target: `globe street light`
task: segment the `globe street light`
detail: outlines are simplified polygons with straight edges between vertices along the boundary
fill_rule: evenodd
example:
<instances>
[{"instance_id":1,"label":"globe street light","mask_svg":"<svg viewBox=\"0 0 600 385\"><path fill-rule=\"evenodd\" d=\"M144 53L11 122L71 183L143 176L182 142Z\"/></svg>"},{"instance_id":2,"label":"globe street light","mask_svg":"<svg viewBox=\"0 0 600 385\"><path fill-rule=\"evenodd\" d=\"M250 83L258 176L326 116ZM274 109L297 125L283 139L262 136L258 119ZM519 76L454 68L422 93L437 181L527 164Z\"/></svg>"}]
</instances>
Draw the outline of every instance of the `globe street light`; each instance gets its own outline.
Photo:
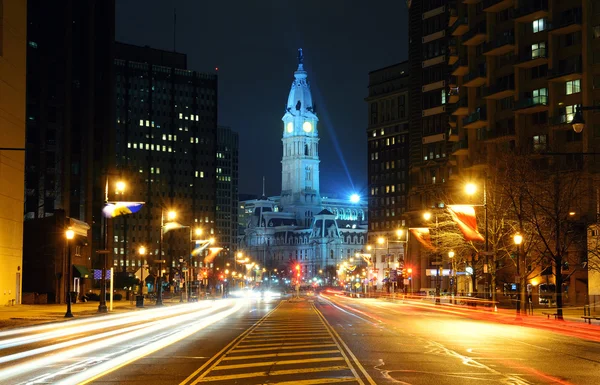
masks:
<instances>
[{"instance_id":1,"label":"globe street light","mask_svg":"<svg viewBox=\"0 0 600 385\"><path fill-rule=\"evenodd\" d=\"M66 275L66 286L67 294L66 292L67 303L67 307L65 315L65 318L72 318L73 316L71 309L71 274L72 268L71 253L70 242L74 237L75 234L73 230L69 228L65 232L67 248L68 258L67 268Z\"/></svg>"},{"instance_id":2,"label":"globe street light","mask_svg":"<svg viewBox=\"0 0 600 385\"><path fill-rule=\"evenodd\" d=\"M126 188L126 183L123 181L118 181L116 184L116 192L120 194L123 194Z\"/></svg>"},{"instance_id":3,"label":"globe street light","mask_svg":"<svg viewBox=\"0 0 600 385\"><path fill-rule=\"evenodd\" d=\"M516 264L517 270L517 289L516 312L516 319L521 321L521 287L520 283L521 279L520 272L520 246L523 241L523 237L520 233L516 233L513 237L513 240L517 248L517 260Z\"/></svg>"},{"instance_id":4,"label":"globe street light","mask_svg":"<svg viewBox=\"0 0 600 385\"><path fill-rule=\"evenodd\" d=\"M146 253L146 249L143 245L138 248L138 253L140 257L141 262L140 277L140 289L138 297L136 303L136 307L144 307L143 304L144 303L143 288L145 284L144 279L144 269L145 265L143 262L143 257Z\"/></svg>"}]
</instances>

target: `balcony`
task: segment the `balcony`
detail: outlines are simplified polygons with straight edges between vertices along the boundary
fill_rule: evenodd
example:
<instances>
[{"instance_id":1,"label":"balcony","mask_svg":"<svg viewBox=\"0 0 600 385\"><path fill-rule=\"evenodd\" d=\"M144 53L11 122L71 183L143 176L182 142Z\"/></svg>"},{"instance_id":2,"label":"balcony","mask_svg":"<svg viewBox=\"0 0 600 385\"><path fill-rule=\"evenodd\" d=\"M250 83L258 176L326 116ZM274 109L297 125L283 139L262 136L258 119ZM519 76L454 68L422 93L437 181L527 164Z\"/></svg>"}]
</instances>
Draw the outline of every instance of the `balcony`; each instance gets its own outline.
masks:
<instances>
[{"instance_id":1,"label":"balcony","mask_svg":"<svg viewBox=\"0 0 600 385\"><path fill-rule=\"evenodd\" d=\"M449 130L448 137L448 141L453 142L458 142L459 140L458 129L454 128L453 128ZM452 116L449 117L452 118ZM454 118L456 118L455 116Z\"/></svg>"},{"instance_id":2,"label":"balcony","mask_svg":"<svg viewBox=\"0 0 600 385\"><path fill-rule=\"evenodd\" d=\"M515 44L515 40L514 35L510 34L508 35L494 36L492 41L485 43L483 47L483 51L484 55L495 56L505 55L509 52L514 50Z\"/></svg>"},{"instance_id":3,"label":"balcony","mask_svg":"<svg viewBox=\"0 0 600 385\"><path fill-rule=\"evenodd\" d=\"M449 31L450 35L455 36L461 36L468 31L469 27L468 26L468 18L464 17L459 19L451 26Z\"/></svg>"},{"instance_id":4,"label":"balcony","mask_svg":"<svg viewBox=\"0 0 600 385\"><path fill-rule=\"evenodd\" d=\"M452 105L448 106L448 111L451 111L451 114L454 115L460 116L464 116L468 115L468 102L467 98L462 98L457 102Z\"/></svg>"},{"instance_id":5,"label":"balcony","mask_svg":"<svg viewBox=\"0 0 600 385\"><path fill-rule=\"evenodd\" d=\"M530 68L548 63L547 52L546 47L540 47L540 48L529 50L520 54L518 62L514 65L521 68Z\"/></svg>"},{"instance_id":6,"label":"balcony","mask_svg":"<svg viewBox=\"0 0 600 385\"><path fill-rule=\"evenodd\" d=\"M553 68L548 71L548 77L549 81L554 82L564 82L576 79L582 79L582 66L580 60L567 63L559 63L558 68Z\"/></svg>"},{"instance_id":7,"label":"balcony","mask_svg":"<svg viewBox=\"0 0 600 385\"><path fill-rule=\"evenodd\" d=\"M451 128L456 128L458 117L455 115L449 115L448 122L448 123Z\"/></svg>"},{"instance_id":8,"label":"balcony","mask_svg":"<svg viewBox=\"0 0 600 385\"><path fill-rule=\"evenodd\" d=\"M534 113L548 110L548 97L544 95L542 96L538 96L526 98L521 98L517 101L515 103L514 111L517 113L521 113L530 114Z\"/></svg>"},{"instance_id":9,"label":"balcony","mask_svg":"<svg viewBox=\"0 0 600 385\"><path fill-rule=\"evenodd\" d=\"M499 82L490 86L485 88L483 92L483 97L486 99L490 99L497 100L505 98L510 96L514 96L514 81L502 81L504 82Z\"/></svg>"},{"instance_id":10,"label":"balcony","mask_svg":"<svg viewBox=\"0 0 600 385\"><path fill-rule=\"evenodd\" d=\"M463 79L463 86L468 87L479 87L485 84L487 80L487 72L485 68L479 68L469 72Z\"/></svg>"},{"instance_id":11,"label":"balcony","mask_svg":"<svg viewBox=\"0 0 600 385\"><path fill-rule=\"evenodd\" d=\"M514 18L516 22L524 23L531 22L539 18L548 17L549 13L548 0L518 0L519 4L514 13Z\"/></svg>"},{"instance_id":12,"label":"balcony","mask_svg":"<svg viewBox=\"0 0 600 385\"><path fill-rule=\"evenodd\" d=\"M456 76L463 76L467 74L468 72L468 64L466 56L465 58L459 58L451 67L450 72L451 70L451 75Z\"/></svg>"},{"instance_id":13,"label":"balcony","mask_svg":"<svg viewBox=\"0 0 600 385\"><path fill-rule=\"evenodd\" d=\"M559 114L561 115L556 115L549 118L549 125L552 129L557 130L572 130L572 126L573 125L569 124L571 119L572 120L571 116L567 116L566 114Z\"/></svg>"},{"instance_id":14,"label":"balcony","mask_svg":"<svg viewBox=\"0 0 600 385\"><path fill-rule=\"evenodd\" d=\"M455 39L451 39L449 44L448 51L448 63L451 67L459 58L458 53L458 49L456 45L457 44L452 45L452 40L456 40Z\"/></svg>"},{"instance_id":15,"label":"balcony","mask_svg":"<svg viewBox=\"0 0 600 385\"><path fill-rule=\"evenodd\" d=\"M476 129L484 127L488 125L487 118L487 107L480 107L479 110L471 114L467 117L463 119L463 127L470 129L474 128Z\"/></svg>"},{"instance_id":16,"label":"balcony","mask_svg":"<svg viewBox=\"0 0 600 385\"><path fill-rule=\"evenodd\" d=\"M482 22L470 29L469 31L462 35L461 39L463 44L469 46L473 46L481 44L485 41L487 35L487 31L486 22Z\"/></svg>"},{"instance_id":17,"label":"balcony","mask_svg":"<svg viewBox=\"0 0 600 385\"><path fill-rule=\"evenodd\" d=\"M513 6L513 0L483 0L483 11L486 12L498 12L503 11L503 10Z\"/></svg>"},{"instance_id":18,"label":"balcony","mask_svg":"<svg viewBox=\"0 0 600 385\"><path fill-rule=\"evenodd\" d=\"M573 8L570 12L564 14L559 18L558 22L554 21L553 22L549 31L550 34L559 35L563 35L575 32L581 30L582 26L582 8Z\"/></svg>"},{"instance_id":19,"label":"balcony","mask_svg":"<svg viewBox=\"0 0 600 385\"><path fill-rule=\"evenodd\" d=\"M459 87L455 86L453 87L451 86L448 93L448 103L452 104L456 103L459 99Z\"/></svg>"},{"instance_id":20,"label":"balcony","mask_svg":"<svg viewBox=\"0 0 600 385\"><path fill-rule=\"evenodd\" d=\"M516 140L516 133L514 127L496 127L494 130L490 130L483 128L479 130L479 136L482 141L494 143L501 142Z\"/></svg>"},{"instance_id":21,"label":"balcony","mask_svg":"<svg viewBox=\"0 0 600 385\"><path fill-rule=\"evenodd\" d=\"M449 18L448 25L450 27L455 23L458 18L457 0L448 0L447 2L447 6Z\"/></svg>"},{"instance_id":22,"label":"balcony","mask_svg":"<svg viewBox=\"0 0 600 385\"><path fill-rule=\"evenodd\" d=\"M468 143L467 139L462 139L457 142L453 143L451 155L468 155Z\"/></svg>"}]
</instances>

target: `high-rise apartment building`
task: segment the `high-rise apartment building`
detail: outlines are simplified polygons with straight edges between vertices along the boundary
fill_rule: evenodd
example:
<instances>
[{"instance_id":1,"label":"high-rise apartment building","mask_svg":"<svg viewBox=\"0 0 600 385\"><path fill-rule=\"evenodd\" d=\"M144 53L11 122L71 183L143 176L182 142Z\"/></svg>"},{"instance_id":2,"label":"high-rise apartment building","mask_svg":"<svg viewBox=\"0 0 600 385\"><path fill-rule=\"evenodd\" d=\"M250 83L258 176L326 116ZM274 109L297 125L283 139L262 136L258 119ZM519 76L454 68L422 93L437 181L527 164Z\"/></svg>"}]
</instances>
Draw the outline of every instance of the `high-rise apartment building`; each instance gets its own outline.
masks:
<instances>
[{"instance_id":1,"label":"high-rise apartment building","mask_svg":"<svg viewBox=\"0 0 600 385\"><path fill-rule=\"evenodd\" d=\"M13 1L2 2L2 12L0 16L0 60L2 64L0 72L0 91L2 95L0 99L0 156L0 213L0 283L0 306L21 303L23 264L22 242L23 236L23 213L25 156L23 150L25 143L26 43L27 31L27 8L25 2Z\"/></svg>"},{"instance_id":2,"label":"high-rise apartment building","mask_svg":"<svg viewBox=\"0 0 600 385\"><path fill-rule=\"evenodd\" d=\"M369 200L368 204L369 230L369 239L389 235L404 225L402 217L407 209L409 141L408 132L409 128L408 61L369 72L369 94L365 100L368 105L368 125L367 129L368 145L368 160Z\"/></svg>"},{"instance_id":3,"label":"high-rise apartment building","mask_svg":"<svg viewBox=\"0 0 600 385\"><path fill-rule=\"evenodd\" d=\"M582 133L575 132L571 124L578 106L595 106L600 98L600 3L586 0L565 1L553 0L510 1L489 0L478 2L449 2L449 61L452 70L449 79L450 101L456 104L450 122L455 143L452 153L460 175L469 178L484 178L486 169L495 165L495 154L506 150L535 157L541 167L571 167L582 161L585 153L600 152L600 116L592 111L583 111L586 127ZM573 299L577 301L575 292L585 291L583 271L568 271L563 267L561 271L571 277L568 287ZM582 217L595 218L595 204L588 201L587 213L577 213ZM587 171L598 172L593 162Z\"/></svg>"},{"instance_id":4,"label":"high-rise apartment building","mask_svg":"<svg viewBox=\"0 0 600 385\"><path fill-rule=\"evenodd\" d=\"M114 75L113 71L115 0L66 1L52 2L37 0L27 0L27 71L25 217L24 291L48 293L48 301L61 301L67 269L72 270L72 277L85 280L85 275L65 263L66 247L63 227L72 223L78 230L73 246L72 261L74 266L90 267L99 262L95 251L105 248L101 213L104 203L104 189L106 176L111 167L114 138ZM61 221L43 220L56 212L70 220L52 228L31 222L39 221L54 226ZM38 238L40 229L53 232L56 239L48 243L30 241ZM43 256L43 264L36 262Z\"/></svg>"},{"instance_id":5,"label":"high-rise apartment building","mask_svg":"<svg viewBox=\"0 0 600 385\"><path fill-rule=\"evenodd\" d=\"M438 208L446 202L450 192L457 191L464 180L484 180L488 169L495 167L498 152L509 152L527 155L542 165L553 167L575 165L587 154L600 151L600 116L589 108L583 111L586 127L582 133L575 132L571 124L578 106L593 107L600 98L600 3L589 1L530 0L437 1L439 0L410 1L409 16L409 54L411 85L410 136L411 140L409 211L407 217L410 227L424 225L421 215L425 209ZM434 287L436 276L425 274L428 269L440 267L440 256L415 247L410 253L413 258L414 286L422 288ZM583 290L579 273L571 271L569 289L574 292ZM594 162L587 162L588 171L596 172ZM474 291L489 291L490 287L477 287ZM594 204L583 210L592 211Z\"/></svg>"},{"instance_id":6,"label":"high-rise apartment building","mask_svg":"<svg viewBox=\"0 0 600 385\"><path fill-rule=\"evenodd\" d=\"M183 261L187 262L191 246L191 230L200 227L207 238L216 235L215 211L216 203L216 183L215 164L217 160L217 75L188 70L186 54L117 43L114 63L116 75L116 154L117 174L127 185L121 200L146 202L143 209L135 214L114 219L114 265L120 271L136 271L144 262L136 252L142 244L148 250L145 261L158 260L161 248L171 279L179 271ZM176 211L175 221L186 227L169 231L161 238L161 223L166 223L168 211ZM195 260L196 265L203 261Z\"/></svg>"},{"instance_id":7,"label":"high-rise apartment building","mask_svg":"<svg viewBox=\"0 0 600 385\"><path fill-rule=\"evenodd\" d=\"M216 238L220 247L223 247L222 255L224 259L232 262L237 248L238 226L238 161L239 141L238 134L228 127L220 126L217 129L216 177L217 190L216 195Z\"/></svg>"},{"instance_id":8,"label":"high-rise apartment building","mask_svg":"<svg viewBox=\"0 0 600 385\"><path fill-rule=\"evenodd\" d=\"M409 2L409 60L410 94L409 135L410 140L409 159L409 185L407 211L404 217L409 227L419 227L424 225L422 215L427 210L440 207L447 192L449 179L457 171L450 157L453 145L448 126L449 117L456 107L450 104L448 97L448 36L452 31L448 27L449 9L447 0L417 0ZM413 270L412 285L414 289L435 287L434 277L425 274L428 268L434 268L440 265L439 255L422 250L414 240L410 240L408 255L404 260Z\"/></svg>"}]
</instances>

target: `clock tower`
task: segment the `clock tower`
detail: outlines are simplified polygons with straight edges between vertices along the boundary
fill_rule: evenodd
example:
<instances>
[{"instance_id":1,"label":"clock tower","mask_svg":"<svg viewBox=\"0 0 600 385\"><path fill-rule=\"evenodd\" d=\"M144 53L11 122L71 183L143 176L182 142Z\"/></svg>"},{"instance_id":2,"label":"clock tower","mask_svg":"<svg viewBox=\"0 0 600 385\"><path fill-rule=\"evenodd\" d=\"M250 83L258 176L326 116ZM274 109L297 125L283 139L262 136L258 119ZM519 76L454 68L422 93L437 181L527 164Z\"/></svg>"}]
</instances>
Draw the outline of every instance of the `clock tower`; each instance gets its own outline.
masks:
<instances>
[{"instance_id":1,"label":"clock tower","mask_svg":"<svg viewBox=\"0 0 600 385\"><path fill-rule=\"evenodd\" d=\"M284 116L282 117L283 125L282 143L283 147L282 162L282 180L281 203L286 211L295 211L299 225L310 225L313 216L320 211L321 199L319 191L319 167L318 144L319 140L317 126L318 119L315 112L306 71L304 70L302 49L298 49L298 67L294 74L294 78L289 95Z\"/></svg>"}]
</instances>

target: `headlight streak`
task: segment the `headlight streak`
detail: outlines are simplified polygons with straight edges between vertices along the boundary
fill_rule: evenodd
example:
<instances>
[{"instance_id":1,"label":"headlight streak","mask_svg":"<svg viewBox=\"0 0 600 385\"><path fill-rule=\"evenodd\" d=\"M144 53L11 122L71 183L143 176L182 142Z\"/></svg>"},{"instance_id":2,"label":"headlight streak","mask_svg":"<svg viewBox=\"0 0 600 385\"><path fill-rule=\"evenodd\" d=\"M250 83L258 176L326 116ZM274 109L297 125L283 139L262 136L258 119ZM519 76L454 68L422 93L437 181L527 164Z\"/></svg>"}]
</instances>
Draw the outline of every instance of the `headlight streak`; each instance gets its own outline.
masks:
<instances>
[{"instance_id":1,"label":"headlight streak","mask_svg":"<svg viewBox=\"0 0 600 385\"><path fill-rule=\"evenodd\" d=\"M174 325L189 321L203 315L230 305L230 301L222 301L224 302L212 303L213 307L197 311L183 315L171 320L174 323L166 326L164 320L159 320L151 323L150 326L144 324L145 328L132 331L126 335L120 335L111 337L107 339L61 352L56 353L51 356L45 357L10 367L0 371L0 382L4 381L15 376L24 374L32 370L36 370L43 367L97 350L109 347L113 345L123 344L127 340L138 339L148 334L152 335L167 327L173 327Z\"/></svg>"},{"instance_id":2,"label":"headlight streak","mask_svg":"<svg viewBox=\"0 0 600 385\"><path fill-rule=\"evenodd\" d=\"M17 337L0 342L0 350L29 343L42 341L48 339L53 339L81 332L87 332L108 327L121 325L134 322L146 321L150 319L183 313L191 311L189 306L174 306L169 308L147 310L131 313L116 314L113 316L102 316L101 321L96 317L92 317L80 320L43 325L0 333L0 337L17 334L29 333L46 329L54 329L61 328L58 330L53 330L36 335L30 336ZM213 305L211 303L201 303L194 307L206 308Z\"/></svg>"},{"instance_id":3,"label":"headlight streak","mask_svg":"<svg viewBox=\"0 0 600 385\"><path fill-rule=\"evenodd\" d=\"M86 324L77 326L65 325L60 325L65 327L59 330L55 330L31 336L16 337L2 342L0 342L0 350L12 347L41 341L48 340L79 333L89 332L89 331L124 325L129 323L146 321L167 315L174 315L191 311L189 307L181 306L177 306L166 312L159 313L155 311L147 312L143 311L135 314L130 314L129 317L121 317L108 321L101 320L99 323L97 317L96 322L91 325ZM202 308L206 308L213 304L203 304Z\"/></svg>"},{"instance_id":4,"label":"headlight streak","mask_svg":"<svg viewBox=\"0 0 600 385\"><path fill-rule=\"evenodd\" d=\"M163 348L179 341L195 333L212 324L229 316L242 309L242 305L241 301L236 301L235 306L228 310L221 313L212 315L188 325L177 332L167 337L143 346L143 347L121 355L117 358L115 358L95 366L87 371L72 376L57 383L67 385L75 383L82 385L88 383L117 369Z\"/></svg>"}]
</instances>

